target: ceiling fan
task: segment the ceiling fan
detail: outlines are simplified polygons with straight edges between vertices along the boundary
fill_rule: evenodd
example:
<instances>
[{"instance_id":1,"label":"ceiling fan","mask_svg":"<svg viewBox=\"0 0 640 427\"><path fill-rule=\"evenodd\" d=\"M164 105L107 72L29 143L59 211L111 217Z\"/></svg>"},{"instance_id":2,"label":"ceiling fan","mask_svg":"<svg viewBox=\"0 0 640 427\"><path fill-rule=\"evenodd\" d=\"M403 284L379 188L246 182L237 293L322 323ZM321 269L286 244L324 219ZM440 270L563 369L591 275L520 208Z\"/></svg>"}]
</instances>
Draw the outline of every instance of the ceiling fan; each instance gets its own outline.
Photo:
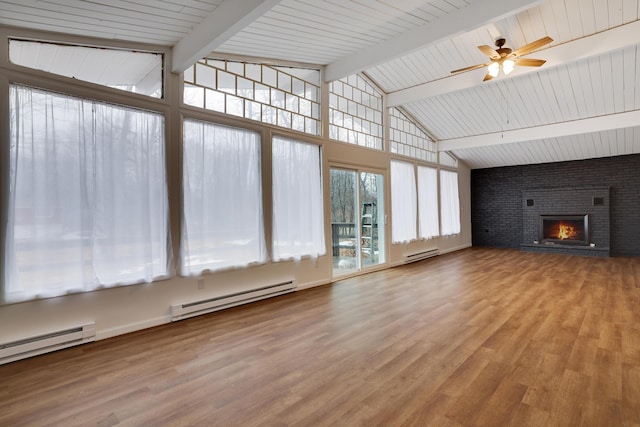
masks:
<instances>
[{"instance_id":1,"label":"ceiling fan","mask_svg":"<svg viewBox=\"0 0 640 427\"><path fill-rule=\"evenodd\" d=\"M498 75L501 68L506 76L512 71L515 65L537 67L542 66L547 60L543 60L530 58L520 58L520 56L530 53L553 41L554 40L547 36L514 50L504 46L507 41L503 38L499 38L495 40L496 50L487 45L478 46L478 49L490 58L491 62L480 64L451 71L452 74L476 69L488 66L487 73L482 81L487 81Z\"/></svg>"}]
</instances>

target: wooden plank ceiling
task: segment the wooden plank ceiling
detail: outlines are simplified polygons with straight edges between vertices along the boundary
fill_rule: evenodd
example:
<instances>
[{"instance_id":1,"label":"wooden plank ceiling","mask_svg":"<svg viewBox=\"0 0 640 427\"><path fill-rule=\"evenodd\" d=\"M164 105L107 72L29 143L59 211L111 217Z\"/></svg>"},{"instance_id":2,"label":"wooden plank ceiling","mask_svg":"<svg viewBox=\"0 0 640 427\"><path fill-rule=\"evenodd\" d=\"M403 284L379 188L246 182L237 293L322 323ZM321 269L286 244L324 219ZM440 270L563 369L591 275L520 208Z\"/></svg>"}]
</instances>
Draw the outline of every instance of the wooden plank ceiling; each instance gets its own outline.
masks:
<instances>
[{"instance_id":1,"label":"wooden plank ceiling","mask_svg":"<svg viewBox=\"0 0 640 427\"><path fill-rule=\"evenodd\" d=\"M0 0L0 24L89 36L174 46L174 71L185 69L202 51L321 65L325 65L327 78L338 78L349 72L364 71L388 96L389 105L398 106L414 117L445 151L449 151L472 168L480 168L570 160L640 153L640 51L640 0L395 0L242 0L116 0L112 1L50 0L31 2ZM529 56L549 61L541 68L518 67L512 74L483 83L484 68L452 76L450 70L488 61L476 46L491 45L498 36L506 38L508 47L517 48L547 35L555 41Z\"/></svg>"}]
</instances>

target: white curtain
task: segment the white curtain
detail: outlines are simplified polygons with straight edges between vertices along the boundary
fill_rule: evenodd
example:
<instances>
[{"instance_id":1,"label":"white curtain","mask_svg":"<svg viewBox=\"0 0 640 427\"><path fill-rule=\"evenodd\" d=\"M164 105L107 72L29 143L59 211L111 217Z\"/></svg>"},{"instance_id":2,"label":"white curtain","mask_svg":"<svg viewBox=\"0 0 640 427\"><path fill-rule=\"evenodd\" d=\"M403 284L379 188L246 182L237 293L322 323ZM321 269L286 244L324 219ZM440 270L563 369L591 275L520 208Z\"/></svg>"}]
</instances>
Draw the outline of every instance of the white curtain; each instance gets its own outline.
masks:
<instances>
[{"instance_id":1,"label":"white curtain","mask_svg":"<svg viewBox=\"0 0 640 427\"><path fill-rule=\"evenodd\" d=\"M5 279L4 300L8 302L93 290L102 287L151 281L169 275L170 261L164 143L164 117L158 114L12 85L10 89L10 193L5 258Z\"/></svg>"},{"instance_id":2,"label":"white curtain","mask_svg":"<svg viewBox=\"0 0 640 427\"><path fill-rule=\"evenodd\" d=\"M260 133L194 120L185 120L183 128L184 139L183 160L183 211L181 257L181 275L194 275L206 270L217 270L225 268L246 266L252 263L264 263L267 258L264 236L261 179Z\"/></svg>"},{"instance_id":3,"label":"white curtain","mask_svg":"<svg viewBox=\"0 0 640 427\"><path fill-rule=\"evenodd\" d=\"M443 170L440 171L441 212L442 232L443 236L458 234L460 233L460 212L458 188L458 174L454 172Z\"/></svg>"},{"instance_id":4,"label":"white curtain","mask_svg":"<svg viewBox=\"0 0 640 427\"><path fill-rule=\"evenodd\" d=\"M393 243L402 243L417 239L417 206L416 183L414 165L410 163L397 161L391 161L390 169L391 173L392 230L392 237Z\"/></svg>"},{"instance_id":5,"label":"white curtain","mask_svg":"<svg viewBox=\"0 0 640 427\"><path fill-rule=\"evenodd\" d=\"M420 238L428 239L439 236L438 201L437 169L423 166L418 166L418 204L419 228Z\"/></svg>"},{"instance_id":6,"label":"white curtain","mask_svg":"<svg viewBox=\"0 0 640 427\"><path fill-rule=\"evenodd\" d=\"M272 143L273 228L273 261L292 258L297 260L304 256L316 257L325 253L325 244L323 210L323 196L322 192L320 146L301 142L280 137L274 137Z\"/></svg>"}]
</instances>

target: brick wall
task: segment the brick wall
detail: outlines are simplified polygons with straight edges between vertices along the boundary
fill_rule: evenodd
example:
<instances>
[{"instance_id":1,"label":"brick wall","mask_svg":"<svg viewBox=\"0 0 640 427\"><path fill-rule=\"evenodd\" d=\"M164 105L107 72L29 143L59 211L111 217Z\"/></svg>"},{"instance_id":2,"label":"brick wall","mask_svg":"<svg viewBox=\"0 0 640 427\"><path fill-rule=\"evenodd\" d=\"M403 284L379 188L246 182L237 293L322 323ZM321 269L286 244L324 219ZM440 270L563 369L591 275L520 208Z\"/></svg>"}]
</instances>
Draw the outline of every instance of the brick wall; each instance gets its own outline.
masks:
<instances>
[{"instance_id":1,"label":"brick wall","mask_svg":"<svg viewBox=\"0 0 640 427\"><path fill-rule=\"evenodd\" d=\"M594 256L610 256L610 187L596 187L578 188L564 187L551 189L535 190L523 190L522 195L523 223L523 242L522 249L540 252L572 254ZM537 240L543 241L540 235L540 215L547 215L561 216L566 215L584 215L588 215L589 238L588 243L594 243L595 247L586 247L559 245L550 246L533 244ZM594 201L595 197L600 199L598 205ZM531 206L527 206L527 201L531 201Z\"/></svg>"},{"instance_id":2,"label":"brick wall","mask_svg":"<svg viewBox=\"0 0 640 427\"><path fill-rule=\"evenodd\" d=\"M523 193L529 190L568 188L610 187L609 197L610 231L610 251L612 255L640 256L640 154L616 157L556 163L471 170L471 198L472 240L474 246L485 246L519 248L524 241L523 230Z\"/></svg>"}]
</instances>

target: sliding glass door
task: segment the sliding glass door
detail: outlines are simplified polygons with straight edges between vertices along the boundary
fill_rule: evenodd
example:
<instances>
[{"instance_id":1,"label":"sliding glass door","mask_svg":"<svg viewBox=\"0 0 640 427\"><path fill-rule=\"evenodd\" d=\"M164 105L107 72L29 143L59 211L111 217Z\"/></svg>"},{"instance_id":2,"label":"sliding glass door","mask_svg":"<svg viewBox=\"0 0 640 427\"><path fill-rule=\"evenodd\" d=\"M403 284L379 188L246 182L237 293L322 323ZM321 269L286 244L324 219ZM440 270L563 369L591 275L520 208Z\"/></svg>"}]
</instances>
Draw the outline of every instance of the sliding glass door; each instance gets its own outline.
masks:
<instances>
[{"instance_id":1,"label":"sliding glass door","mask_svg":"<svg viewBox=\"0 0 640 427\"><path fill-rule=\"evenodd\" d=\"M384 175L368 172L360 172L360 189L359 193L360 199L360 241L361 245L360 250L361 266L365 267L385 263L385 229L384 225L385 221L384 208Z\"/></svg>"},{"instance_id":2,"label":"sliding glass door","mask_svg":"<svg viewBox=\"0 0 640 427\"><path fill-rule=\"evenodd\" d=\"M332 249L334 275L342 275L359 271L364 268L384 263L386 259L385 249L384 176L375 172L332 168L330 175L331 207Z\"/></svg>"}]
</instances>

